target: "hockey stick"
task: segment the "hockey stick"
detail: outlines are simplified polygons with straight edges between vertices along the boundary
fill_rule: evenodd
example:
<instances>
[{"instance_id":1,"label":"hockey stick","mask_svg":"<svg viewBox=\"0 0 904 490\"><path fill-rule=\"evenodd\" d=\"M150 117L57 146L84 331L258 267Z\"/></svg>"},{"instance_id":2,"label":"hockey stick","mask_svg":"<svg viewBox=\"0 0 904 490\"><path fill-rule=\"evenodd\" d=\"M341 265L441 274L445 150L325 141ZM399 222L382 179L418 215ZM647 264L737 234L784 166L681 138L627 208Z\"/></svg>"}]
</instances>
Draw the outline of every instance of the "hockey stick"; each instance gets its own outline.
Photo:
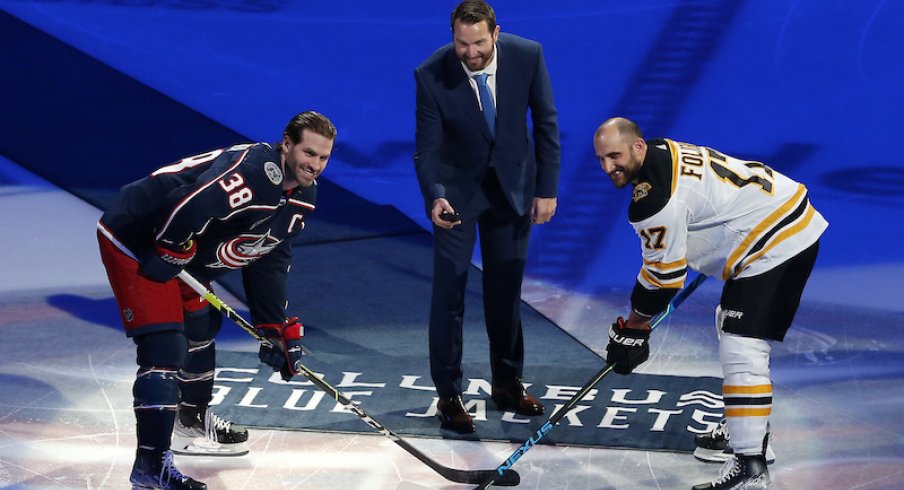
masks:
<instances>
[{"instance_id":1,"label":"hockey stick","mask_svg":"<svg viewBox=\"0 0 904 490\"><path fill-rule=\"evenodd\" d=\"M474 488L479 489L486 489L493 485L504 485L500 482L506 471L514 471L510 468L530 449L555 427L557 423L587 395L593 387L614 369L616 363L612 363L603 368L574 395L562 408L558 410L526 441L507 458L493 473ZM665 310L651 320L650 327L652 331L681 304L705 280L707 276L700 274L679 293L674 297Z\"/></svg>"},{"instance_id":2,"label":"hockey stick","mask_svg":"<svg viewBox=\"0 0 904 490\"><path fill-rule=\"evenodd\" d=\"M496 484L503 486L517 486L520 482L520 475L513 470L500 471L494 470L464 470L452 468L439 464L395 433L374 419L363 410L334 387L323 380L300 362L294 366L319 388L330 395L338 402L361 418L366 423L378 432L384 435L449 481L466 484L475 484L493 477ZM185 283L257 340L264 343L272 345L269 340L257 333L253 326L187 272L183 270L177 277Z\"/></svg>"}]
</instances>

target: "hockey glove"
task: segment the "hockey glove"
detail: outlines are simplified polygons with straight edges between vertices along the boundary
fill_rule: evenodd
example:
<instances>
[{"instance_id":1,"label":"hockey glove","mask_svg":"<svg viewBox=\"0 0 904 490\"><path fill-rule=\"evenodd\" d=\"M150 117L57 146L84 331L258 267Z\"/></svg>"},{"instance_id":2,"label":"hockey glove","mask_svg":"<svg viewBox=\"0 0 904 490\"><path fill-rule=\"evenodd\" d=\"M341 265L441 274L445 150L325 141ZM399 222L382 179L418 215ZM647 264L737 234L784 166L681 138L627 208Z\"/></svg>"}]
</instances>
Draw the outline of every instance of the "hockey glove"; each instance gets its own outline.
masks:
<instances>
[{"instance_id":1,"label":"hockey glove","mask_svg":"<svg viewBox=\"0 0 904 490\"><path fill-rule=\"evenodd\" d=\"M280 372L282 379L287 381L300 372L301 368L302 349L301 340L303 336L303 326L299 321L298 317L293 317L280 324L261 324L257 326L258 333L269 340L272 345L262 344L259 351L259 357L262 363L269 365L276 371Z\"/></svg>"},{"instance_id":2,"label":"hockey glove","mask_svg":"<svg viewBox=\"0 0 904 490\"><path fill-rule=\"evenodd\" d=\"M628 375L637 367L649 358L649 348L648 341L651 331L647 329L637 329L627 328L625 320L621 316L611 325L609 333L609 343L607 347L607 364L616 363L613 369L617 374Z\"/></svg>"},{"instance_id":3,"label":"hockey glove","mask_svg":"<svg viewBox=\"0 0 904 490\"><path fill-rule=\"evenodd\" d=\"M144 277L157 282L166 282L178 275L181 270L185 268L194 256L197 250L197 243L193 240L189 240L180 246L157 241L153 250L148 251L141 261L140 272Z\"/></svg>"}]
</instances>

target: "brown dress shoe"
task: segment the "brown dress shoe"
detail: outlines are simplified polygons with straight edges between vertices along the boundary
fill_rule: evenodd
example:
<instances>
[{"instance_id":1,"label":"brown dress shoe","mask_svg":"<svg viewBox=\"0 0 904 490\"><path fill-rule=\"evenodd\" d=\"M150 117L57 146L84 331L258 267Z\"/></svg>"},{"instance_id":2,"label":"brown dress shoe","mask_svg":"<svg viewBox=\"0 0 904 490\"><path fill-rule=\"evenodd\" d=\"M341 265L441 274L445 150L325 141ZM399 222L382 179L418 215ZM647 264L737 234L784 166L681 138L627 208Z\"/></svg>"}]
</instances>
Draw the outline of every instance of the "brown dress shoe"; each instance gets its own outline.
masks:
<instances>
[{"instance_id":1,"label":"brown dress shoe","mask_svg":"<svg viewBox=\"0 0 904 490\"><path fill-rule=\"evenodd\" d=\"M509 381L493 385L491 397L500 410L512 410L519 415L530 416L534 416L541 415L545 413L544 407L540 401L526 390L518 378L514 378Z\"/></svg>"},{"instance_id":2,"label":"brown dress shoe","mask_svg":"<svg viewBox=\"0 0 904 490\"><path fill-rule=\"evenodd\" d=\"M461 396L459 395L450 398L440 398L437 405L438 415L441 422L441 427L461 434L472 433L476 430L471 416L466 410Z\"/></svg>"}]
</instances>

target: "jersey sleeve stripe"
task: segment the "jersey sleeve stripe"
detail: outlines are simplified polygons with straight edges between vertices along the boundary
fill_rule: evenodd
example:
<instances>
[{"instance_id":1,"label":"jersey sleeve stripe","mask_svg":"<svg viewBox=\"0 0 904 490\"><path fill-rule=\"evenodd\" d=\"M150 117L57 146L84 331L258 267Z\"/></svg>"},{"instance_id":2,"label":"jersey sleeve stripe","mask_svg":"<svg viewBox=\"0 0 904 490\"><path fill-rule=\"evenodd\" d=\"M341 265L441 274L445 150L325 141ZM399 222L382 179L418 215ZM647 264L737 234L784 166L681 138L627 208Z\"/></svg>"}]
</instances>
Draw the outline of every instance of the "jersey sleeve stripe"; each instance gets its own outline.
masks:
<instances>
[{"instance_id":1,"label":"jersey sleeve stripe","mask_svg":"<svg viewBox=\"0 0 904 490\"><path fill-rule=\"evenodd\" d=\"M305 208L310 210L314 210L316 208L313 204L296 199L290 199L287 201L291 204Z\"/></svg>"},{"instance_id":2,"label":"jersey sleeve stripe","mask_svg":"<svg viewBox=\"0 0 904 490\"><path fill-rule=\"evenodd\" d=\"M653 262L649 260L644 258L643 261L645 267L661 271L667 271L677 269L682 269L687 267L687 262L685 258L670 262Z\"/></svg>"},{"instance_id":3,"label":"jersey sleeve stripe","mask_svg":"<svg viewBox=\"0 0 904 490\"><path fill-rule=\"evenodd\" d=\"M650 286L659 289L680 289L683 285L686 278L687 268L683 269L675 273L666 275L659 274L652 272L646 268L641 268L638 278L645 287Z\"/></svg>"},{"instance_id":4,"label":"jersey sleeve stripe","mask_svg":"<svg viewBox=\"0 0 904 490\"><path fill-rule=\"evenodd\" d=\"M647 259L643 260L644 264L641 268L638 278L645 287L653 287L663 289L673 289L682 287L687 275L687 260L683 258L679 260L670 262L653 262Z\"/></svg>"}]
</instances>

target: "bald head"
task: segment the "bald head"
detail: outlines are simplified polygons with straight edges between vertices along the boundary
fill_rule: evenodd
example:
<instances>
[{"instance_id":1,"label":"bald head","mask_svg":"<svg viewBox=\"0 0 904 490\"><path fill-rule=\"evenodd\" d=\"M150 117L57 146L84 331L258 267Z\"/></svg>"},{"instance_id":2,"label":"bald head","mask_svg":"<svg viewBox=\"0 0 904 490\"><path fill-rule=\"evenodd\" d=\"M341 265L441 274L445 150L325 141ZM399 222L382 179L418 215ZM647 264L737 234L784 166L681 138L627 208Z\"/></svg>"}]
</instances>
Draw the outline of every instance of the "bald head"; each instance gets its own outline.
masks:
<instances>
[{"instance_id":1,"label":"bald head","mask_svg":"<svg viewBox=\"0 0 904 490\"><path fill-rule=\"evenodd\" d=\"M608 137L616 135L628 141L632 141L638 138L643 138L642 132L637 124L627 118L619 117L613 117L603 122L598 128L594 136L594 140L604 134Z\"/></svg>"},{"instance_id":2,"label":"bald head","mask_svg":"<svg viewBox=\"0 0 904 490\"><path fill-rule=\"evenodd\" d=\"M594 135L594 148L601 167L610 178L616 187L620 188L636 181L645 157L647 148L639 127L634 122L622 117L615 117L607 120L598 127Z\"/></svg>"}]
</instances>

